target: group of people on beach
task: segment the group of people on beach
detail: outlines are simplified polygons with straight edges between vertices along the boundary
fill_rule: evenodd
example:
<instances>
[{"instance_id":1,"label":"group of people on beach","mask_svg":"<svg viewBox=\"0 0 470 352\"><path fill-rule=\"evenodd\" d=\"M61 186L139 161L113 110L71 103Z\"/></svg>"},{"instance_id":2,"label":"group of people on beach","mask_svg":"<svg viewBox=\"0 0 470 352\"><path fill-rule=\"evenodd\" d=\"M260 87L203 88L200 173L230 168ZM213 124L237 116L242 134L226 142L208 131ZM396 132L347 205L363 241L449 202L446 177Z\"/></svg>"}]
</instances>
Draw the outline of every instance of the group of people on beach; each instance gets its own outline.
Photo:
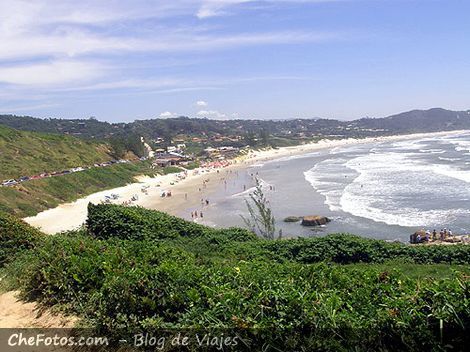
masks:
<instances>
[{"instance_id":1,"label":"group of people on beach","mask_svg":"<svg viewBox=\"0 0 470 352\"><path fill-rule=\"evenodd\" d=\"M429 230L425 230L423 229L410 236L410 242L413 243L419 243L432 241L439 240L443 241L453 236L453 234L451 230L446 228L442 228L438 234L436 229L435 228L432 232Z\"/></svg>"},{"instance_id":2,"label":"group of people on beach","mask_svg":"<svg viewBox=\"0 0 470 352\"><path fill-rule=\"evenodd\" d=\"M196 210L191 212L191 217L193 220L199 218L203 218L204 216L202 210L199 211L199 212ZM207 206L209 206L210 202L208 199L203 199L202 197L201 202L202 207Z\"/></svg>"},{"instance_id":3,"label":"group of people on beach","mask_svg":"<svg viewBox=\"0 0 470 352\"><path fill-rule=\"evenodd\" d=\"M193 219L197 219L198 217L203 218L203 212L201 211L200 210L198 214L198 211L197 210L193 212L191 212L191 218Z\"/></svg>"}]
</instances>

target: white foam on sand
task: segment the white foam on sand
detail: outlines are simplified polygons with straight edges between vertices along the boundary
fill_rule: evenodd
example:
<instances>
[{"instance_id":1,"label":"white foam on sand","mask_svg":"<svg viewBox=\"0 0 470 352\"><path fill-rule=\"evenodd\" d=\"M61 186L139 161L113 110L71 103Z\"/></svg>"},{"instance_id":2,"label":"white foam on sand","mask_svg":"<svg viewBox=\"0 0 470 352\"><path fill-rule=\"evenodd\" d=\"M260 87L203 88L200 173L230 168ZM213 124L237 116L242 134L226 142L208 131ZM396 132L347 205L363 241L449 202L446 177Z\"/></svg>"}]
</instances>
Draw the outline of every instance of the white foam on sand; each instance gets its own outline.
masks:
<instances>
[{"instance_id":1,"label":"white foam on sand","mask_svg":"<svg viewBox=\"0 0 470 352\"><path fill-rule=\"evenodd\" d=\"M307 158L319 155L319 152L313 152L309 153L297 155L293 155L279 158L280 159L275 159L271 161L269 161L269 163L278 162L285 162L293 160Z\"/></svg>"},{"instance_id":2,"label":"white foam on sand","mask_svg":"<svg viewBox=\"0 0 470 352\"><path fill-rule=\"evenodd\" d=\"M248 195L252 193L256 190L256 186L254 186L249 188L244 191L237 193L233 194L231 197L235 198L236 197L243 197ZM268 189L272 185L262 179L258 177L259 182L262 190L264 190Z\"/></svg>"},{"instance_id":3,"label":"white foam on sand","mask_svg":"<svg viewBox=\"0 0 470 352\"><path fill-rule=\"evenodd\" d=\"M446 152L445 150L439 149L419 149L419 152L423 153L438 154L442 154Z\"/></svg>"},{"instance_id":4,"label":"white foam on sand","mask_svg":"<svg viewBox=\"0 0 470 352\"><path fill-rule=\"evenodd\" d=\"M325 204L333 211L337 211L341 210L339 203L345 184L345 180L338 178L338 170L346 163L346 159L340 158L335 158L333 159L328 159L316 164L313 168L304 172L305 180L311 184L314 189L325 197ZM345 167L340 175L348 177L345 173L349 172ZM357 174L350 172L349 177L354 178Z\"/></svg>"}]
</instances>

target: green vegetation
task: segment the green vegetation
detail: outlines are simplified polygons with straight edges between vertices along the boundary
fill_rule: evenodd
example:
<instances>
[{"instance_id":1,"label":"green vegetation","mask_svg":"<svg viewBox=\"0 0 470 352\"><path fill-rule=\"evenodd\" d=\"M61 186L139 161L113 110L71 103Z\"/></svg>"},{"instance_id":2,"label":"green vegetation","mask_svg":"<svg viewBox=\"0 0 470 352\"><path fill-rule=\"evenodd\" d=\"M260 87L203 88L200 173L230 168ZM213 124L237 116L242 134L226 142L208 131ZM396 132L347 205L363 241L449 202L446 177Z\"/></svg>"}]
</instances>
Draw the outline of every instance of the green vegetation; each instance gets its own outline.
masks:
<instances>
[{"instance_id":1,"label":"green vegetation","mask_svg":"<svg viewBox=\"0 0 470 352\"><path fill-rule=\"evenodd\" d=\"M275 219L273 215L267 199L262 189L259 179L256 179L256 186L254 192L249 194L250 199L245 201L249 213L249 217L241 216L246 226L255 233L266 239L273 240L275 235Z\"/></svg>"},{"instance_id":2,"label":"green vegetation","mask_svg":"<svg viewBox=\"0 0 470 352\"><path fill-rule=\"evenodd\" d=\"M0 125L0 174L0 180L12 178L18 178L22 176L29 176L46 172L58 171L81 166L90 166L96 163L108 161L112 159L109 153L109 148L106 144L89 141L85 141L72 137L56 134L37 133L14 130Z\"/></svg>"},{"instance_id":3,"label":"green vegetation","mask_svg":"<svg viewBox=\"0 0 470 352\"><path fill-rule=\"evenodd\" d=\"M178 167L174 166L168 166L159 170L159 174L160 173L165 175L173 173L178 173L184 171L184 170Z\"/></svg>"},{"instance_id":4,"label":"green vegetation","mask_svg":"<svg viewBox=\"0 0 470 352\"><path fill-rule=\"evenodd\" d=\"M86 229L43 238L35 248L18 256L6 269L8 279L2 284L22 291L25 298L37 300L45 305L59 307L82 318L86 324L100 333L119 339L130 339L137 332L161 333L161 328L170 331L215 331L230 336L236 333L245 340L232 350L322 350L326 351L373 350L461 350L468 341L470 319L469 284L470 245L415 247L346 235L337 235L321 238L269 241L257 237L243 229L213 229L157 212L135 207L128 208L114 205L90 205Z\"/></svg>"},{"instance_id":5,"label":"green vegetation","mask_svg":"<svg viewBox=\"0 0 470 352\"><path fill-rule=\"evenodd\" d=\"M163 138L163 143L153 146L158 147L164 147L169 145L175 136L185 136L184 140L191 152L196 152L202 147L229 145L237 147L248 145L255 147L271 146L276 147L300 144L320 138L359 138L408 133L458 130L470 128L470 120L462 117L468 115L468 111L455 111L436 108L427 110L415 110L383 118L366 118L350 121L344 121L317 118L313 119L259 120L240 119L219 121L210 119L201 119L182 117L167 119L159 119L139 120L129 123L111 123L99 121L92 119L41 119L25 116L0 115L0 123L21 130L72 134L82 138L102 140L117 137L124 139L130 135L144 136L149 142L158 138ZM202 140L197 143L191 143L192 137L197 137Z\"/></svg>"},{"instance_id":6,"label":"green vegetation","mask_svg":"<svg viewBox=\"0 0 470 352\"><path fill-rule=\"evenodd\" d=\"M53 177L36 180L31 180L14 187L0 187L0 211L11 213L21 217L34 215L41 211L55 207L62 203L72 201L84 196L103 190L124 186L135 181L135 177L139 175L146 175L153 176L159 170L153 170L149 162L135 162L137 163L116 164L105 167L93 168L87 170L58 177Z\"/></svg>"},{"instance_id":7,"label":"green vegetation","mask_svg":"<svg viewBox=\"0 0 470 352\"><path fill-rule=\"evenodd\" d=\"M111 152L114 158L119 159L124 158L129 151L138 156L139 157L145 156L145 149L140 137L135 134L130 134L130 135L119 137L114 136L111 138L109 140L112 152Z\"/></svg>"},{"instance_id":8,"label":"green vegetation","mask_svg":"<svg viewBox=\"0 0 470 352\"><path fill-rule=\"evenodd\" d=\"M192 170L197 168L200 167L200 163L196 161L192 161L194 162L191 162L187 165L184 166L184 168L188 170Z\"/></svg>"},{"instance_id":9,"label":"green vegetation","mask_svg":"<svg viewBox=\"0 0 470 352\"><path fill-rule=\"evenodd\" d=\"M22 221L8 214L0 212L0 267L11 261L20 253L25 250L29 250L35 247L38 242L40 241L43 236L41 232Z\"/></svg>"}]
</instances>

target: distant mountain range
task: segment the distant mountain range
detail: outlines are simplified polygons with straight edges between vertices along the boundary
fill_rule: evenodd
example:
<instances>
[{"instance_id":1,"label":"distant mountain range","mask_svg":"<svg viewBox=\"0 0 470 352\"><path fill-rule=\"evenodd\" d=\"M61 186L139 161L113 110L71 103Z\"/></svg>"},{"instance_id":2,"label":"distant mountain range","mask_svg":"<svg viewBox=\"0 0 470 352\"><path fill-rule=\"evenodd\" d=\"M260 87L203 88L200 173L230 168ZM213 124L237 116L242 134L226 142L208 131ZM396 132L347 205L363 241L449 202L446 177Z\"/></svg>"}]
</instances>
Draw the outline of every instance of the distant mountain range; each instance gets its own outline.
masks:
<instances>
[{"instance_id":1,"label":"distant mountain range","mask_svg":"<svg viewBox=\"0 0 470 352\"><path fill-rule=\"evenodd\" d=\"M131 133L151 139L163 138L168 140L178 135L193 136L224 136L266 133L275 138L290 138L341 137L362 137L423 132L431 132L464 129L470 129L470 110L464 111L452 111L439 108L434 108L427 110L414 110L383 118L366 118L350 121L342 121L331 119L258 120L216 120L182 117L167 119L157 119L139 120L129 123L111 123L99 121L95 119L42 119L26 116L0 115L0 124L21 130L66 134L84 138L105 139L115 136L125 136Z\"/></svg>"}]
</instances>

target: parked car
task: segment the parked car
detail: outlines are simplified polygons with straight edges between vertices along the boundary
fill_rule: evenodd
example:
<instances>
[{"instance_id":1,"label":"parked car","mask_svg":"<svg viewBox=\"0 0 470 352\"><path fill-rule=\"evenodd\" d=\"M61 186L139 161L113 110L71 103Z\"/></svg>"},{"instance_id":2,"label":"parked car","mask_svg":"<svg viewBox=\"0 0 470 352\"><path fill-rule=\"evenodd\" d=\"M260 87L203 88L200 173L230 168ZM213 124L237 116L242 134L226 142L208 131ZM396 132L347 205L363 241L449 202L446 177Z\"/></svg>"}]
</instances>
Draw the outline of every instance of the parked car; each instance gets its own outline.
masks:
<instances>
[{"instance_id":1,"label":"parked car","mask_svg":"<svg viewBox=\"0 0 470 352\"><path fill-rule=\"evenodd\" d=\"M7 186L16 185L18 182L16 180L12 179L8 180L7 180L3 182L2 181L2 186Z\"/></svg>"},{"instance_id":2,"label":"parked car","mask_svg":"<svg viewBox=\"0 0 470 352\"><path fill-rule=\"evenodd\" d=\"M30 178L28 176L24 176L22 177L21 177L17 180L20 182L28 181Z\"/></svg>"}]
</instances>

